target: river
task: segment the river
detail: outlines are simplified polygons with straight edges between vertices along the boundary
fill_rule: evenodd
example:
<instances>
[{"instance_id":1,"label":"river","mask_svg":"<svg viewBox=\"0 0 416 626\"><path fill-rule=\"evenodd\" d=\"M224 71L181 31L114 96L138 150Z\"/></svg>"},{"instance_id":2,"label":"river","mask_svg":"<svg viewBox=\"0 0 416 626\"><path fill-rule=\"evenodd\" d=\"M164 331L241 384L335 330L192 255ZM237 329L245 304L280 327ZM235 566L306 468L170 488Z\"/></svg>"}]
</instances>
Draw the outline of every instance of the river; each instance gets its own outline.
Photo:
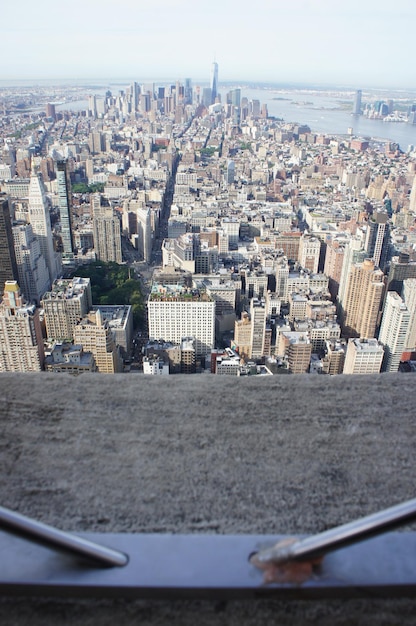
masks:
<instances>
[{"instance_id":1,"label":"river","mask_svg":"<svg viewBox=\"0 0 416 626\"><path fill-rule=\"evenodd\" d=\"M384 122L380 120L375 120L362 116L353 116L349 110L345 110L344 106L353 101L353 94L349 92L325 92L320 94L313 91L303 90L251 89L242 88L241 95L251 100L258 99L263 104L267 104L269 115L280 118L287 122L295 122L308 125L313 132L338 135L347 134L348 128L352 128L354 136L367 137L388 140L398 143L405 152L411 144L416 146L416 125L398 122ZM225 89L222 93L222 99L225 103Z\"/></svg>"}]
</instances>

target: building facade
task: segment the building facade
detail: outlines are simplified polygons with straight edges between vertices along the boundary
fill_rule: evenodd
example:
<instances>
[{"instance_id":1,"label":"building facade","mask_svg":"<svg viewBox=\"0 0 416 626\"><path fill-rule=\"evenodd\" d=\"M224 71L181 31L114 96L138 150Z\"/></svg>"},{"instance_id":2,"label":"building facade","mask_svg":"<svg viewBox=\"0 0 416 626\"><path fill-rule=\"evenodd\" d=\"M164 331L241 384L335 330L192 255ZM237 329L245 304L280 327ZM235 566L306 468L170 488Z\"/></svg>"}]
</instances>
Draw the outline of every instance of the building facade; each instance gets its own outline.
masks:
<instances>
[{"instance_id":1,"label":"building facade","mask_svg":"<svg viewBox=\"0 0 416 626\"><path fill-rule=\"evenodd\" d=\"M366 339L352 338L348 341L343 374L372 374L379 373L381 368L384 352L382 345L375 338Z\"/></svg>"},{"instance_id":2,"label":"building facade","mask_svg":"<svg viewBox=\"0 0 416 626\"><path fill-rule=\"evenodd\" d=\"M214 346L215 334L215 300L204 291L184 289L181 287L154 285L147 304L148 312L149 337L155 339L161 339L179 344L184 337L193 337L195 341L195 350L197 356L205 355L211 351Z\"/></svg>"},{"instance_id":3,"label":"building facade","mask_svg":"<svg viewBox=\"0 0 416 626\"><path fill-rule=\"evenodd\" d=\"M14 225L12 229L18 274L18 282L26 300L38 304L45 293L50 287L49 278L49 273L45 259L41 253L39 241L33 234L33 230L31 224L23 222Z\"/></svg>"},{"instance_id":4,"label":"building facade","mask_svg":"<svg viewBox=\"0 0 416 626\"><path fill-rule=\"evenodd\" d=\"M64 264L72 262L74 253L74 244L72 228L72 198L70 178L66 161L58 161L56 165L58 192L58 204L60 215L62 246L62 260Z\"/></svg>"},{"instance_id":5,"label":"building facade","mask_svg":"<svg viewBox=\"0 0 416 626\"><path fill-rule=\"evenodd\" d=\"M0 372L32 372L44 370L44 355L43 340L39 316L39 310L33 305L25 305L17 281L5 281L3 300L0 304Z\"/></svg>"},{"instance_id":6,"label":"building facade","mask_svg":"<svg viewBox=\"0 0 416 626\"><path fill-rule=\"evenodd\" d=\"M29 220L33 230L33 233L39 241L41 253L45 259L49 273L50 284L54 281L61 272L61 263L60 256L55 252L50 217L49 207L41 175L32 170L29 189Z\"/></svg>"},{"instance_id":7,"label":"building facade","mask_svg":"<svg viewBox=\"0 0 416 626\"><path fill-rule=\"evenodd\" d=\"M0 196L0 295L1 295L5 282L11 280L18 280L18 271L15 253L10 212L9 207L9 202L5 196Z\"/></svg>"},{"instance_id":8,"label":"building facade","mask_svg":"<svg viewBox=\"0 0 416 626\"><path fill-rule=\"evenodd\" d=\"M75 327L83 317L87 315L92 306L91 284L89 278L75 277L71 279L60 279L54 282L51 290L44 294L41 304L44 311L44 315L47 337L49 341L59 341L72 340Z\"/></svg>"},{"instance_id":9,"label":"building facade","mask_svg":"<svg viewBox=\"0 0 416 626\"><path fill-rule=\"evenodd\" d=\"M93 353L98 373L119 373L123 371L123 364L114 340L111 330L107 321L103 320L99 311L91 311L74 327L74 343L81 345L84 351Z\"/></svg>"},{"instance_id":10,"label":"building facade","mask_svg":"<svg viewBox=\"0 0 416 626\"><path fill-rule=\"evenodd\" d=\"M374 261L366 258L363 263L359 263L352 266L347 279L344 297L342 301L342 325L344 334L349 337L375 338L380 308L384 291L384 274L380 269L376 269Z\"/></svg>"},{"instance_id":11,"label":"building facade","mask_svg":"<svg viewBox=\"0 0 416 626\"><path fill-rule=\"evenodd\" d=\"M411 315L409 310L402 298L395 292L388 292L384 308L382 321L380 327L379 340L382 344L384 348L384 357L382 367L382 371L387 372L397 372L398 370L402 355L406 348L410 329Z\"/></svg>"},{"instance_id":12,"label":"building facade","mask_svg":"<svg viewBox=\"0 0 416 626\"><path fill-rule=\"evenodd\" d=\"M99 197L93 198L93 224L94 246L97 258L105 262L114 262L122 264L121 236L120 220L111 207L107 206L101 206Z\"/></svg>"}]
</instances>

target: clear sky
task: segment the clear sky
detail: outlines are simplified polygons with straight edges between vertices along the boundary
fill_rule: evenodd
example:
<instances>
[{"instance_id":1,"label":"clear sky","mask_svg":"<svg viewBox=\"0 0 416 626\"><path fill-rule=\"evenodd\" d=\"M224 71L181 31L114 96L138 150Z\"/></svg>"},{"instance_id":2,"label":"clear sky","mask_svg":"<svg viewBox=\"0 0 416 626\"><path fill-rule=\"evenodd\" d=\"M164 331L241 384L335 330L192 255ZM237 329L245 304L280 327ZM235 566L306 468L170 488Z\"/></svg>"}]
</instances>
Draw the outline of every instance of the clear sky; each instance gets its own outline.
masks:
<instances>
[{"instance_id":1,"label":"clear sky","mask_svg":"<svg viewBox=\"0 0 416 626\"><path fill-rule=\"evenodd\" d=\"M211 0L204 2L184 0L71 0L64 2L45 0L7 0L2 3L0 30L0 79L64 78L83 78L182 79L189 76L196 81L209 80L210 67L214 57L219 65L219 80L324 83L366 88L373 86L415 88L414 46L416 25L416 0Z\"/></svg>"}]
</instances>

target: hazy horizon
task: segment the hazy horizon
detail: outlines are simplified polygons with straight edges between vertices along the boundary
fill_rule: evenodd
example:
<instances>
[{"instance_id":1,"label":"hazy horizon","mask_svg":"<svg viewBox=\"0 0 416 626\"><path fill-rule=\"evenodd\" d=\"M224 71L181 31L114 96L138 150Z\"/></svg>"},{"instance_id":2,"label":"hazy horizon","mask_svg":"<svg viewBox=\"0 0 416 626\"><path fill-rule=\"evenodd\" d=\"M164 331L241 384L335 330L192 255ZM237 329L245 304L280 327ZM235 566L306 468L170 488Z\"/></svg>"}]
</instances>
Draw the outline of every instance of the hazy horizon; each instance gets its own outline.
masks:
<instances>
[{"instance_id":1,"label":"hazy horizon","mask_svg":"<svg viewBox=\"0 0 416 626\"><path fill-rule=\"evenodd\" d=\"M393 5L383 0L350 1L348 5L338 0L293 0L289 6L276 0L265 0L255 11L234 0L225 3L213 0L207 5L198 7L189 0L161 0L156 4L142 4L128 0L118 6L108 0L101 0L100 5L73 0L69 9L48 0L39 0L35 3L24 0L19 5L19 14L10 2L3 7L1 24L0 53L3 60L2 81L80 80L105 81L112 76L157 81L163 76L172 76L171 80L190 76L197 82L208 82L213 59L219 63L219 82L266 82L287 85L342 86L346 88L402 88L408 90L414 87L413 52L413 26L416 16L416 6L409 0L397 0Z\"/></svg>"}]
</instances>

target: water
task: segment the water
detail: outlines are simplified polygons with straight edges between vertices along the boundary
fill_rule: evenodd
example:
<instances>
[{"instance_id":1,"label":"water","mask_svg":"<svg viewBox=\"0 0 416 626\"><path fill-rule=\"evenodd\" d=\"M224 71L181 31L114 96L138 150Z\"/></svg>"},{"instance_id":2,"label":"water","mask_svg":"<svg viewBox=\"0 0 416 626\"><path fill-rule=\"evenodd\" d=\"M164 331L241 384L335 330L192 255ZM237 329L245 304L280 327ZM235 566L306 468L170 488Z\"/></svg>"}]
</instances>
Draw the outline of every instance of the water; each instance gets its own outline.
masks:
<instances>
[{"instance_id":1,"label":"water","mask_svg":"<svg viewBox=\"0 0 416 626\"><path fill-rule=\"evenodd\" d=\"M267 104L269 115L283 119L287 122L295 122L308 125L313 132L327 134L341 135L348 133L348 128L352 127L354 136L378 138L395 142L399 144L402 150L406 151L409 145L416 145L416 126L405 123L386 122L369 119L363 116L351 116L351 107L348 111L341 107L353 102L353 92L330 94L320 94L299 90L281 91L266 89L242 89L242 97L246 97L250 100L257 99L263 104ZM225 91L222 96L225 103Z\"/></svg>"}]
</instances>

